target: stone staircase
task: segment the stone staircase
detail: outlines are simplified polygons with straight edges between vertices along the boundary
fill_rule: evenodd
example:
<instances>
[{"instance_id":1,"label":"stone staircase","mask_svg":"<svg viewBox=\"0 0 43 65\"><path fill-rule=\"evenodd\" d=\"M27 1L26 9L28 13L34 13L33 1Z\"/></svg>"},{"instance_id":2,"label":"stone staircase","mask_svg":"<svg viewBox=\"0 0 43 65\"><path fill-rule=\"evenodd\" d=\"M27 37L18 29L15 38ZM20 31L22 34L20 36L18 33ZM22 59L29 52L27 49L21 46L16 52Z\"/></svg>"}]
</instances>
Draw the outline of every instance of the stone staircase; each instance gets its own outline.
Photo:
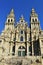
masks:
<instances>
[{"instance_id":1,"label":"stone staircase","mask_svg":"<svg viewBox=\"0 0 43 65\"><path fill-rule=\"evenodd\" d=\"M33 65L31 64L36 65L36 63L33 63L31 59L32 58L22 57L16 57L12 56L14 57L8 56L10 57L1 57L0 60L0 65ZM39 65L40 65L40 64L39 63Z\"/></svg>"}]
</instances>

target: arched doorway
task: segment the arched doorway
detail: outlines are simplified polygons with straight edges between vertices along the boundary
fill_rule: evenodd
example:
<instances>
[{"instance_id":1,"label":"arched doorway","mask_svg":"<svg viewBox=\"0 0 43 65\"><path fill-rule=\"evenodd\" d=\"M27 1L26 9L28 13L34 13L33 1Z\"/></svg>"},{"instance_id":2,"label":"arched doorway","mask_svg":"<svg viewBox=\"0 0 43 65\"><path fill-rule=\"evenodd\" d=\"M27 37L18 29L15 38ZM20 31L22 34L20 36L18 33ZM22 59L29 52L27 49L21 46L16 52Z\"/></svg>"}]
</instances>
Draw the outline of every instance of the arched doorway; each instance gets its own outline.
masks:
<instances>
[{"instance_id":1,"label":"arched doorway","mask_svg":"<svg viewBox=\"0 0 43 65\"><path fill-rule=\"evenodd\" d=\"M26 51L24 46L20 46L18 49L18 56L25 56L26 55Z\"/></svg>"}]
</instances>

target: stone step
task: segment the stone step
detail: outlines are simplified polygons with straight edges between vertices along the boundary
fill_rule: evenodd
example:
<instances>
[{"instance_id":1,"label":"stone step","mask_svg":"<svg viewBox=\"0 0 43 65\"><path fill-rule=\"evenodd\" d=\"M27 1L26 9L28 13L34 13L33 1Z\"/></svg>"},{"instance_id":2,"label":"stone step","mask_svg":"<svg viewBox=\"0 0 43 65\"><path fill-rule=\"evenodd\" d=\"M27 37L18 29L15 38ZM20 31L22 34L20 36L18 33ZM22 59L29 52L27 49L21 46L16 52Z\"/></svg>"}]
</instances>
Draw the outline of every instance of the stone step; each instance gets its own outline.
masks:
<instances>
[{"instance_id":1,"label":"stone step","mask_svg":"<svg viewBox=\"0 0 43 65\"><path fill-rule=\"evenodd\" d=\"M37 63L35 63L31 62L35 60L30 59L32 58L22 57L3 57L5 58L1 58L0 64L3 63L2 65L29 65L33 64L33 65Z\"/></svg>"}]
</instances>

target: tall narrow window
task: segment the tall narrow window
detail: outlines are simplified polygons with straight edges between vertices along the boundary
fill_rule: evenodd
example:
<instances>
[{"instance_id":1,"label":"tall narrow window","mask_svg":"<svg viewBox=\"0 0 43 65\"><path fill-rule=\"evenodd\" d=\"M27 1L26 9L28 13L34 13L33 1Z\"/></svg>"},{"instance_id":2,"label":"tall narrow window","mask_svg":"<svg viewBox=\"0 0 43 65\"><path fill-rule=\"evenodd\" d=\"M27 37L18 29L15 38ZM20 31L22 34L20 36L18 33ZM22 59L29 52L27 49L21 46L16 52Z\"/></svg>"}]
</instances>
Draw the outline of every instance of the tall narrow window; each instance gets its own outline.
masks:
<instances>
[{"instance_id":1,"label":"tall narrow window","mask_svg":"<svg viewBox=\"0 0 43 65\"><path fill-rule=\"evenodd\" d=\"M0 44L2 41L3 40L0 40Z\"/></svg>"},{"instance_id":2,"label":"tall narrow window","mask_svg":"<svg viewBox=\"0 0 43 65\"><path fill-rule=\"evenodd\" d=\"M34 20L37 22L37 19Z\"/></svg>"},{"instance_id":3,"label":"tall narrow window","mask_svg":"<svg viewBox=\"0 0 43 65\"><path fill-rule=\"evenodd\" d=\"M23 31L21 31L21 34L23 34Z\"/></svg>"},{"instance_id":4,"label":"tall narrow window","mask_svg":"<svg viewBox=\"0 0 43 65\"><path fill-rule=\"evenodd\" d=\"M20 41L23 41L23 36L21 36Z\"/></svg>"},{"instance_id":5,"label":"tall narrow window","mask_svg":"<svg viewBox=\"0 0 43 65\"><path fill-rule=\"evenodd\" d=\"M15 46L13 46L12 51L13 52L12 55L16 54L15 53Z\"/></svg>"},{"instance_id":6,"label":"tall narrow window","mask_svg":"<svg viewBox=\"0 0 43 65\"><path fill-rule=\"evenodd\" d=\"M31 20L34 22L34 19Z\"/></svg>"},{"instance_id":7,"label":"tall narrow window","mask_svg":"<svg viewBox=\"0 0 43 65\"><path fill-rule=\"evenodd\" d=\"M36 56L40 56L41 54L40 47L39 40L33 42L34 54Z\"/></svg>"},{"instance_id":8,"label":"tall narrow window","mask_svg":"<svg viewBox=\"0 0 43 65\"><path fill-rule=\"evenodd\" d=\"M11 19L11 23L13 20L14 19Z\"/></svg>"},{"instance_id":9,"label":"tall narrow window","mask_svg":"<svg viewBox=\"0 0 43 65\"><path fill-rule=\"evenodd\" d=\"M10 21L10 19L8 19L8 24Z\"/></svg>"}]
</instances>

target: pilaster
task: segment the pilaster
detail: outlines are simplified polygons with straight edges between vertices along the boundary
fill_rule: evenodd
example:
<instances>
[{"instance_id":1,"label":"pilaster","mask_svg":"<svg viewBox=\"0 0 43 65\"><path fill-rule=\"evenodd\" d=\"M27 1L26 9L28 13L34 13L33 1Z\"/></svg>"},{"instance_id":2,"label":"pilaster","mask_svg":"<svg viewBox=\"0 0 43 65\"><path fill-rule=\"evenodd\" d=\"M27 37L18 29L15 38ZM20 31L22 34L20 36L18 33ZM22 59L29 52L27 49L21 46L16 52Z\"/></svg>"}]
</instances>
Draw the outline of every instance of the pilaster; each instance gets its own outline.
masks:
<instances>
[{"instance_id":1,"label":"pilaster","mask_svg":"<svg viewBox=\"0 0 43 65\"><path fill-rule=\"evenodd\" d=\"M27 56L31 55L30 54L29 49L29 43L27 43Z\"/></svg>"}]
</instances>

